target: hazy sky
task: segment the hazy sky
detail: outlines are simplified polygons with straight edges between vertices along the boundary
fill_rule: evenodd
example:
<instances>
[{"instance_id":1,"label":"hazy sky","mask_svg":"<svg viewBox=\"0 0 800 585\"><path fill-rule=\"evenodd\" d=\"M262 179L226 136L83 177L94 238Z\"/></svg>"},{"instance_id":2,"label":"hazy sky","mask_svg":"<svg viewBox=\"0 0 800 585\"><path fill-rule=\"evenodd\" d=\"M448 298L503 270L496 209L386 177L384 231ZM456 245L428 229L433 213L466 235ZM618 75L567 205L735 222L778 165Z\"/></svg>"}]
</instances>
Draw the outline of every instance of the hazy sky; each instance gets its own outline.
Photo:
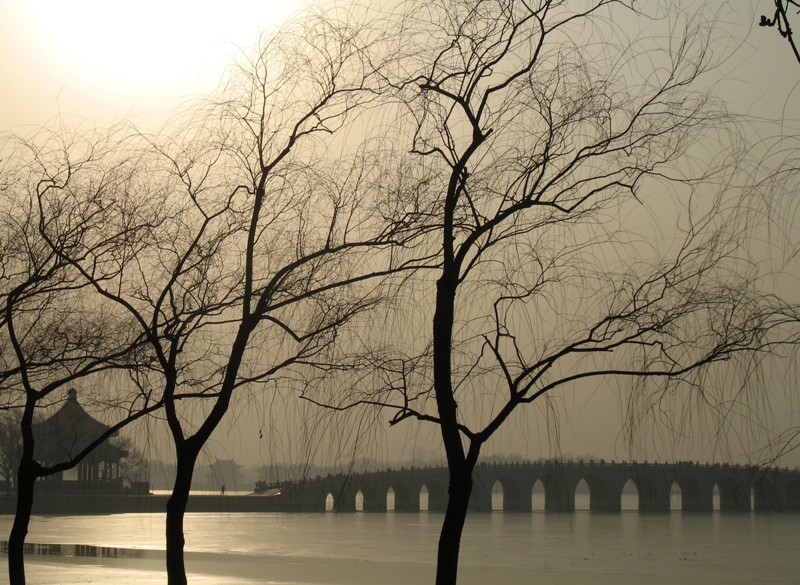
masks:
<instances>
[{"instance_id":1,"label":"hazy sky","mask_svg":"<svg viewBox=\"0 0 800 585\"><path fill-rule=\"evenodd\" d=\"M61 113L94 120L100 126L118 118L131 118L152 128L159 124L183 101L214 90L237 48L252 45L260 30L274 27L306 4L303 0L231 0L213 5L182 0L141 0L135 3L117 3L104 0L75 0L71 2L40 0L0 0L0 131L25 132ZM771 8L772 0L685 2L687 6L702 6L718 14L723 34L718 49L731 52L717 73L717 91L734 111L783 122L785 131L796 131L800 117L800 66L776 31L757 27L758 14ZM611 458L626 454L619 433L620 401L608 399L609 389L600 387L581 394L566 395L561 406L567 415L560 420L562 452L592 453ZM270 403L260 397L252 410L254 421L241 415L231 416L210 445L220 458L234 458L248 465L266 463L291 441L292 428L278 428L271 433L263 433ZM519 416L488 450L489 454L515 452L533 458L548 451L547 438L526 413ZM389 437L392 447L375 447L373 455L434 457L439 449L433 428L418 434L411 425L388 432L384 424L374 431L377 437ZM782 415L799 409L786 389L777 400ZM800 424L800 415L786 416L777 424ZM687 457L704 450L696 443L688 447ZM796 454L789 461L800 463Z\"/></svg>"},{"instance_id":2,"label":"hazy sky","mask_svg":"<svg viewBox=\"0 0 800 585\"><path fill-rule=\"evenodd\" d=\"M304 0L228 0L224 4L181 0L140 0L134 3L82 0L63 2L48 0L0 0L0 78L3 90L0 94L0 130L20 130L22 125L41 124L60 112L91 118L101 125L114 118L125 117L160 121L177 105L189 97L209 92L217 86L221 73L239 47L252 45L260 30L275 27L304 5Z\"/></svg>"},{"instance_id":3,"label":"hazy sky","mask_svg":"<svg viewBox=\"0 0 800 585\"><path fill-rule=\"evenodd\" d=\"M162 119L186 98L214 90L222 71L238 47L251 46L259 31L276 26L308 4L306 0L230 0L223 5L182 0L141 0L133 4L108 2L101 0L77 0L68 3L49 0L0 0L0 48L4 57L0 62L0 130L20 130L23 126L41 124L60 112L91 118L102 124L119 117ZM800 70L784 42L775 31L756 27L757 15L771 7L771 0L725 2L714 0L703 2L683 1L691 9L699 5L716 12L731 36L732 61L725 68L730 76L724 87L739 110L754 107L759 114L787 100Z\"/></svg>"}]
</instances>

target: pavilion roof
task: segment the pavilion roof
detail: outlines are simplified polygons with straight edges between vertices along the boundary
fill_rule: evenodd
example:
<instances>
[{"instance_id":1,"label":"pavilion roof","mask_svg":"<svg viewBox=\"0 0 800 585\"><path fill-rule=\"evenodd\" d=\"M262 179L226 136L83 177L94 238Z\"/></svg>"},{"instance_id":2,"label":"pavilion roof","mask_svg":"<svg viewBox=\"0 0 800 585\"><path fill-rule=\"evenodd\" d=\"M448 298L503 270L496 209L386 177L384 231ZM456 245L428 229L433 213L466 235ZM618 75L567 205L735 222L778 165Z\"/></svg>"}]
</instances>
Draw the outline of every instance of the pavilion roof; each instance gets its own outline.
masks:
<instances>
[{"instance_id":1,"label":"pavilion roof","mask_svg":"<svg viewBox=\"0 0 800 585\"><path fill-rule=\"evenodd\" d=\"M34 456L37 461L48 464L59 463L71 459L107 431L110 427L95 419L84 410L77 400L77 390L69 389L68 398L57 412L47 419L33 425L35 444ZM116 461L126 455L124 450L105 442L91 452L91 458L107 461Z\"/></svg>"}]
</instances>

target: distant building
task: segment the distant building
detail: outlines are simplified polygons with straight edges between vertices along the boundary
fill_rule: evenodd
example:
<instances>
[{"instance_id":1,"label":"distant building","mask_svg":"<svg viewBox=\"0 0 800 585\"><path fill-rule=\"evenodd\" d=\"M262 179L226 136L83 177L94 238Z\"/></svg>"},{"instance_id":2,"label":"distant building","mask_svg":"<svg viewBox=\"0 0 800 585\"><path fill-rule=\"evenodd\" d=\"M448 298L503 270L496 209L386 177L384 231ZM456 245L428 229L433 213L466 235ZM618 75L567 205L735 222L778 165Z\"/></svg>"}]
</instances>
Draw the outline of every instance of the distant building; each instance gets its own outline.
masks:
<instances>
[{"instance_id":1,"label":"distant building","mask_svg":"<svg viewBox=\"0 0 800 585\"><path fill-rule=\"evenodd\" d=\"M204 489L219 491L224 486L227 491L234 491L251 489L251 484L244 482L242 477L241 468L242 466L231 459L217 459L205 468L206 482Z\"/></svg>"},{"instance_id":2,"label":"distant building","mask_svg":"<svg viewBox=\"0 0 800 585\"><path fill-rule=\"evenodd\" d=\"M44 465L53 465L70 460L107 431L110 427L98 421L89 415L78 402L76 389L69 389L68 398L58 411L47 419L33 425L33 433L35 441L34 458ZM78 493L124 493L123 481L120 474L120 461L128 455L127 451L110 443L106 440L89 453L76 467L77 479L69 479L61 472L42 478L40 488L48 492Z\"/></svg>"}]
</instances>

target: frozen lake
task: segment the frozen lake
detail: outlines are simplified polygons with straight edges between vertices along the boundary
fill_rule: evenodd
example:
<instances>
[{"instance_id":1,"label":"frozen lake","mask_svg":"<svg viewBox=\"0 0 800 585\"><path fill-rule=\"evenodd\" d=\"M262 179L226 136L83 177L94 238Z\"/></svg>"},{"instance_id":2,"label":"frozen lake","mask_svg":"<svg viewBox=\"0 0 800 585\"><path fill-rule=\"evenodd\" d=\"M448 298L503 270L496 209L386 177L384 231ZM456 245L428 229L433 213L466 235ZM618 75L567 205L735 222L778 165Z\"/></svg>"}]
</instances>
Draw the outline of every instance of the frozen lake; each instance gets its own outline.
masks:
<instances>
[{"instance_id":1,"label":"frozen lake","mask_svg":"<svg viewBox=\"0 0 800 585\"><path fill-rule=\"evenodd\" d=\"M648 515L628 511L614 515L588 513L478 514L469 517L463 541L460 583L466 585L493 583L512 585L536 583L553 585L696 584L800 584L800 515L722 514L680 514ZM193 584L236 583L343 585L433 583L436 543L442 515L424 512L416 514L189 514L187 518L187 563ZM58 552L62 555L31 554L26 557L30 584L105 583L115 585L163 583L163 517L156 514L121 514L106 516L34 517L27 542L65 545L60 547L34 547L43 552ZM90 557L73 556L75 544L100 548L88 550ZM7 535L13 518L1 516L0 529Z\"/></svg>"}]
</instances>

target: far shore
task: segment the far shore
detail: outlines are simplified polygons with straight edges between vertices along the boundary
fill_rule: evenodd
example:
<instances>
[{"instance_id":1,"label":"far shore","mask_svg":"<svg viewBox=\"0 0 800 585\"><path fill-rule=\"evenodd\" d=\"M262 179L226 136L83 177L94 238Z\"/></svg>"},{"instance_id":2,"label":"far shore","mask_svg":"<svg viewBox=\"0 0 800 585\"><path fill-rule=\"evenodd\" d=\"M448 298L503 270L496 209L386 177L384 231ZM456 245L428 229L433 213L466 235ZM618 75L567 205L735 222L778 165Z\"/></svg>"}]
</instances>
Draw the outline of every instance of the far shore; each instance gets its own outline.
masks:
<instances>
[{"instance_id":1,"label":"far shore","mask_svg":"<svg viewBox=\"0 0 800 585\"><path fill-rule=\"evenodd\" d=\"M147 495L94 495L86 494L57 497L50 494L46 497L39 497L34 500L33 515L102 515L118 513L165 513L169 490L157 490ZM279 512L284 510L282 504L278 499L249 492L229 492L224 495L205 491L191 493L186 512L213 513L242 513ZM12 494L8 496L0 496L0 515L15 515L16 497Z\"/></svg>"}]
</instances>

